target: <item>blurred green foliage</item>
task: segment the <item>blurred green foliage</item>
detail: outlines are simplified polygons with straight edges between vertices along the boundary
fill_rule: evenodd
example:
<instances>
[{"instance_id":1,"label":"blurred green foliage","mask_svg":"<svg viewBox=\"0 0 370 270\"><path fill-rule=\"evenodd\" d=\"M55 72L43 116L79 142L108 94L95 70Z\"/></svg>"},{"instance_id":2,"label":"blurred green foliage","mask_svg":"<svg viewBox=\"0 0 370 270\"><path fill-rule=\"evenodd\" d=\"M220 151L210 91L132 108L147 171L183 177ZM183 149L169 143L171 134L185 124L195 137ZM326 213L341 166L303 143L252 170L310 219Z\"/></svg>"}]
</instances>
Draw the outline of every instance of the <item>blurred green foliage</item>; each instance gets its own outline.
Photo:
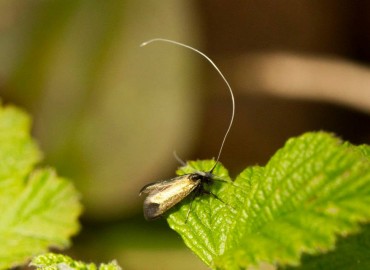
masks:
<instances>
[{"instance_id":1,"label":"blurred green foliage","mask_svg":"<svg viewBox=\"0 0 370 270\"><path fill-rule=\"evenodd\" d=\"M1 95L4 102L12 102L26 107L35 117L35 134L46 153L46 161L56 166L66 175L72 177L83 194L88 216L95 219L100 218L111 219L138 212L139 201L137 192L143 183L158 175L170 162L174 163L170 153L175 149L183 153L191 143L194 133L188 128L197 126L196 114L199 110L199 92L196 96L195 78L196 72L193 67L191 54L184 50L161 45L143 49L139 48L140 43L153 36L164 35L177 39L194 40L192 32L188 32L193 24L188 24L189 29L183 29L186 11L190 17L191 9L184 9L185 1L155 3L123 1L57 1L23 2L4 5L3 13L10 12L13 16L3 30L0 40L0 58L4 59L0 70L2 77ZM154 12L162 16L149 16Z\"/></svg>"},{"instance_id":2,"label":"blurred green foliage","mask_svg":"<svg viewBox=\"0 0 370 270\"><path fill-rule=\"evenodd\" d=\"M46 252L49 247L62 249L70 246L70 237L79 231L79 224L77 220L81 212L81 206L79 200L79 195L70 181L57 176L53 169L34 169L35 164L40 160L40 151L30 135L30 119L25 113L14 107L0 107L0 158L1 162L0 171L0 243L0 269L6 269L24 264L34 255Z\"/></svg>"},{"instance_id":3,"label":"blurred green foliage","mask_svg":"<svg viewBox=\"0 0 370 270\"><path fill-rule=\"evenodd\" d=\"M61 174L74 180L81 193L86 210L84 214L84 224L86 228L76 240L76 248L70 252L79 253L81 258L91 253L87 244L83 251L77 249L80 244L89 243L103 231L111 226L126 228L124 234L114 229L112 238L126 247L118 246L113 252L120 259L125 251L131 253L130 243L144 247L149 253L142 253L150 256L150 252L156 252L150 239L141 238L140 243L131 238L124 239L124 235L142 235L151 228L151 224L145 224L141 214L141 200L138 196L138 192L143 184L157 179L176 164L171 152L175 150L186 156L194 142L201 108L202 94L198 86L198 72L194 60L199 58L186 50L163 45L140 48L141 42L154 37L168 37L197 46L197 17L192 5L186 1L109 1L57 0L53 1L1 1L0 6L0 95L3 102L16 104L27 109L34 119L33 132L45 154L45 163L56 167ZM152 269L153 263L142 259L141 251L134 252L137 256L130 269ZM140 226L125 227L126 219L134 216ZM89 235L89 227L99 226L96 234ZM101 253L97 252L92 260L102 262ZM171 244L165 245L168 238L163 236L163 244L171 252ZM100 249L105 250L111 244L105 243ZM160 233L167 236L168 230L161 229ZM181 242L177 241L177 247L181 246Z\"/></svg>"},{"instance_id":4,"label":"blurred green foliage","mask_svg":"<svg viewBox=\"0 0 370 270\"><path fill-rule=\"evenodd\" d=\"M67 269L82 270L97 270L95 269L104 270L121 270L121 267L114 261L110 263L106 264L100 264L98 268L94 263L85 263L80 261L76 261L69 257L64 255L55 254L51 253L48 253L43 255L38 256L33 259L30 265L35 266L37 270L42 270L46 269L51 270Z\"/></svg>"}]
</instances>

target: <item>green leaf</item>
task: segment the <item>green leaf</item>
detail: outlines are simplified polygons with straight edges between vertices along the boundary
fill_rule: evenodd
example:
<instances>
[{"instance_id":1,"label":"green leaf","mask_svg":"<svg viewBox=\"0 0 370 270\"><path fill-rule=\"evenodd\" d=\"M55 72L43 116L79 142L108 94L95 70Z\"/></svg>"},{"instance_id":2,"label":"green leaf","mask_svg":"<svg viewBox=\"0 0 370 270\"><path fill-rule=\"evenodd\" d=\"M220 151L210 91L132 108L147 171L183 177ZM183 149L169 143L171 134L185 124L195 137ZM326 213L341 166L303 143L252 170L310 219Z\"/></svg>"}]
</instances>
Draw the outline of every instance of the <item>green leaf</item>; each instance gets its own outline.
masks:
<instances>
[{"instance_id":1,"label":"green leaf","mask_svg":"<svg viewBox=\"0 0 370 270\"><path fill-rule=\"evenodd\" d=\"M167 219L170 227L180 234L188 247L192 249L205 263L214 269L242 269L265 262L277 265L298 265L303 252L310 254L317 254L334 249L337 237L359 232L361 223L370 222L370 173L369 148L365 146L356 147L342 141L327 133L320 132L305 134L297 138L290 139L271 159L265 167L248 167L235 179L234 184L215 182L210 188L211 192L217 195L224 203L210 196L205 195L197 198L192 204L191 212L185 224L185 219L191 203L184 203L172 210ZM195 170L209 171L215 161L192 162L178 173L188 173ZM218 165L214 174L226 180L230 179L226 169Z\"/></svg>"},{"instance_id":2,"label":"green leaf","mask_svg":"<svg viewBox=\"0 0 370 270\"><path fill-rule=\"evenodd\" d=\"M0 210L7 206L9 200L18 194L23 185L24 179L31 170L34 165L41 159L41 155L35 143L30 138L29 132L30 128L30 121L26 114L11 106L4 108L0 105L0 189Z\"/></svg>"},{"instance_id":3,"label":"green leaf","mask_svg":"<svg viewBox=\"0 0 370 270\"><path fill-rule=\"evenodd\" d=\"M69 257L64 255L57 254L51 253L41 255L34 258L30 264L31 266L35 266L39 270L57 270L61 269L66 270L72 269L81 270L97 270L95 269L104 270L119 270L121 269L115 261L113 261L107 264L101 264L98 269L95 264L91 263L87 264L79 261L75 261Z\"/></svg>"},{"instance_id":4,"label":"green leaf","mask_svg":"<svg viewBox=\"0 0 370 270\"><path fill-rule=\"evenodd\" d=\"M298 270L314 270L318 269L353 270L357 270L370 269L370 259L369 255L370 245L370 224L362 227L361 234L357 234L351 235L345 238L340 238L336 244L335 250L316 256L309 255L305 254L302 258L302 265L298 267L287 267L281 269Z\"/></svg>"},{"instance_id":5,"label":"green leaf","mask_svg":"<svg viewBox=\"0 0 370 270\"><path fill-rule=\"evenodd\" d=\"M0 218L0 269L12 267L25 262L32 256L46 251L48 247L64 248L69 245L69 237L78 231L79 226L77 218L81 211L81 207L79 203L79 196L70 182L57 176L52 169L39 169L32 171L33 167L40 159L41 155L35 143L29 136L30 123L29 119L25 113L13 107L0 107Z\"/></svg>"}]
</instances>

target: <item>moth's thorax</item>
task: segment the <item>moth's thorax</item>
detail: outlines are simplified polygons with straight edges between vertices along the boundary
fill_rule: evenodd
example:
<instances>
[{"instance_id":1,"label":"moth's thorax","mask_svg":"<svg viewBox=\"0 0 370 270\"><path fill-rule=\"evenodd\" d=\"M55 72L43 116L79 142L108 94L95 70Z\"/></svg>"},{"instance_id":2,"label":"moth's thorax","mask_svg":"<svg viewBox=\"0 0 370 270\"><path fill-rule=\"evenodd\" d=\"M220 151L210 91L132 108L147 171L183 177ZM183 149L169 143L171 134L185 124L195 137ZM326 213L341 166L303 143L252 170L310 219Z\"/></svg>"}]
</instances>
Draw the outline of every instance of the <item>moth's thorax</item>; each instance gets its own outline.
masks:
<instances>
[{"instance_id":1,"label":"moth's thorax","mask_svg":"<svg viewBox=\"0 0 370 270\"><path fill-rule=\"evenodd\" d=\"M193 181L195 181L195 182L200 180L201 182L204 178L204 176L200 174L196 173L193 173L189 174L189 179Z\"/></svg>"},{"instance_id":2,"label":"moth's thorax","mask_svg":"<svg viewBox=\"0 0 370 270\"><path fill-rule=\"evenodd\" d=\"M189 175L189 179L193 181L199 181L204 184L209 184L211 183L214 176L212 173L208 172L197 171L199 172L192 173Z\"/></svg>"}]
</instances>

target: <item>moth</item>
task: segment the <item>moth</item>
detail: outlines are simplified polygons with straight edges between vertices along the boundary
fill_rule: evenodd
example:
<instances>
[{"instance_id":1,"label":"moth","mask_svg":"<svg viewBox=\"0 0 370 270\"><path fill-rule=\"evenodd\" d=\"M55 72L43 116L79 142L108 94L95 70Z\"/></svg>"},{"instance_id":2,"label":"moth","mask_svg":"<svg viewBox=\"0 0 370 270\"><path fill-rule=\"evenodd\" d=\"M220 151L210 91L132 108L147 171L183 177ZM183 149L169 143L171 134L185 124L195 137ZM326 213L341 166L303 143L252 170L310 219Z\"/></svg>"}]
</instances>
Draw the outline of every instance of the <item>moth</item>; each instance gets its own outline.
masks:
<instances>
[{"instance_id":1,"label":"moth","mask_svg":"<svg viewBox=\"0 0 370 270\"><path fill-rule=\"evenodd\" d=\"M209 194L215 195L205 189L205 185L210 185L213 181L213 174L210 172L196 172L194 173L186 174L167 180L160 181L148 184L141 189L140 194L144 193L148 194L143 204L144 216L146 220L152 220L157 218L190 195L194 197L204 194Z\"/></svg>"},{"instance_id":2,"label":"moth","mask_svg":"<svg viewBox=\"0 0 370 270\"><path fill-rule=\"evenodd\" d=\"M192 203L195 197L205 194L210 195L222 202L223 202L220 198L205 188L210 185L215 181L228 182L221 179L217 179L213 172L219 162L223 147L233 123L235 111L235 102L233 92L228 82L219 69L210 58L198 50L190 46L171 40L158 38L147 41L140 45L143 46L156 41L168 42L192 50L206 58L212 65L223 79L227 86L231 96L232 108L231 120L224 136L215 163L211 169L207 172L197 171L179 176L168 180L159 181L147 184L140 191L140 195L147 194L147 196L143 204L143 209L145 220L153 220L162 216L163 214L186 198L190 196L192 197L191 203ZM191 208L191 204L190 205L186 218L187 221ZM184 166L186 164L182 162Z\"/></svg>"}]
</instances>

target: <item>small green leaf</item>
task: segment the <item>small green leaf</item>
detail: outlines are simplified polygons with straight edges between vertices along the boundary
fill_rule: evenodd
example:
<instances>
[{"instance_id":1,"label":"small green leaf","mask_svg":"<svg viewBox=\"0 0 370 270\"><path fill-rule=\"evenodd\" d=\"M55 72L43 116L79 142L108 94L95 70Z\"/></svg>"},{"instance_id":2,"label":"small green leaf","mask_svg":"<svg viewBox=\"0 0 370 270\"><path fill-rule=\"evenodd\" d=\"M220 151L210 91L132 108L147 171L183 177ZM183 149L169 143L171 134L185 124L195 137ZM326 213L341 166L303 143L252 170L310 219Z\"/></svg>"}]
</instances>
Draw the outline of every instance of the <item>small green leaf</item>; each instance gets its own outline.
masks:
<instances>
[{"instance_id":1,"label":"small green leaf","mask_svg":"<svg viewBox=\"0 0 370 270\"><path fill-rule=\"evenodd\" d=\"M40 255L34 258L29 265L37 267L37 270L70 270L74 269L79 270L97 270L95 269L104 270L121 270L120 266L114 261L110 263L106 264L101 264L98 268L95 264L91 263L88 264L80 261L75 261L69 257L64 255L57 254L51 253L47 253L49 254Z\"/></svg>"},{"instance_id":2,"label":"small green leaf","mask_svg":"<svg viewBox=\"0 0 370 270\"><path fill-rule=\"evenodd\" d=\"M0 105L0 188L0 209L4 209L8 205L8 201L18 194L24 183L24 179L36 163L41 160L41 155L35 143L31 139L29 134L30 126L30 121L26 114L11 106L4 108Z\"/></svg>"},{"instance_id":3,"label":"small green leaf","mask_svg":"<svg viewBox=\"0 0 370 270\"><path fill-rule=\"evenodd\" d=\"M38 169L32 172L33 167L40 159L41 155L35 143L29 135L30 123L29 119L25 113L13 107L0 107L0 229L0 269L12 267L24 263L32 256L46 251L48 247L64 248L69 245L69 237L77 232L79 227L77 219L81 211L81 207L79 203L79 196L71 183L65 179L58 177L52 169Z\"/></svg>"},{"instance_id":4,"label":"small green leaf","mask_svg":"<svg viewBox=\"0 0 370 270\"><path fill-rule=\"evenodd\" d=\"M370 222L370 171L369 146L356 147L343 142L328 133L320 132L305 134L297 138L290 139L271 159L265 167L251 167L246 169L235 179L234 184L215 182L209 189L226 203L205 195L197 198L192 205L191 212L185 224L185 218L191 203L181 204L170 213L167 219L170 227L179 233L187 245L208 265L214 269L242 269L265 262L277 265L298 265L303 252L310 254L316 254L334 249L337 236L345 236L359 231L361 223ZM195 170L209 171L215 161L190 162L187 167L181 169L178 173L188 173ZM217 166L214 174L229 181L227 170L221 166Z\"/></svg>"}]
</instances>

